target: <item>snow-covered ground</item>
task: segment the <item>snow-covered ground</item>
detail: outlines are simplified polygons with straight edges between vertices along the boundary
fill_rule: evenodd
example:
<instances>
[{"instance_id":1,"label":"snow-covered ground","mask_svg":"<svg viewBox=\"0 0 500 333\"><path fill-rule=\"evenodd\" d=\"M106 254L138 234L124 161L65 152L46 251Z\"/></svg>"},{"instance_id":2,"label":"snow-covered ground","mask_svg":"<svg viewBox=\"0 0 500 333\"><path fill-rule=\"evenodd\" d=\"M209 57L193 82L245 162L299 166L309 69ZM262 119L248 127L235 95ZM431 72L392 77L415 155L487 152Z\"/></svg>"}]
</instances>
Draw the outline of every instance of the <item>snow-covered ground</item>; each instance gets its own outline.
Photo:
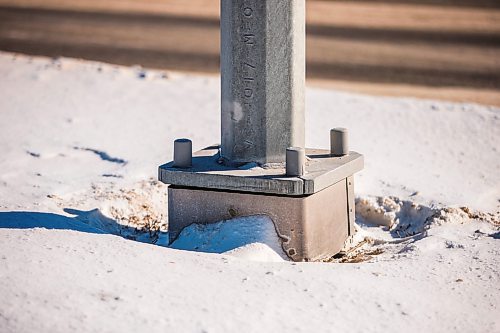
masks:
<instances>
[{"instance_id":1,"label":"snow-covered ground","mask_svg":"<svg viewBox=\"0 0 500 333\"><path fill-rule=\"evenodd\" d=\"M156 181L157 166L171 159L174 138L191 137L196 150L219 140L219 78L128 68L69 59L50 59L0 53L0 288L0 332L165 332L278 332L282 331L325 332L348 330L352 332L408 331L445 332L500 332L500 108L402 98L381 98L317 89L307 89L307 146L328 148L330 127L349 127L351 148L365 154L365 168L356 178L358 232L344 254L324 263L293 263L285 260L268 217L245 217L208 226L190 226L170 249L166 247L167 211L166 186Z\"/></svg>"}]
</instances>

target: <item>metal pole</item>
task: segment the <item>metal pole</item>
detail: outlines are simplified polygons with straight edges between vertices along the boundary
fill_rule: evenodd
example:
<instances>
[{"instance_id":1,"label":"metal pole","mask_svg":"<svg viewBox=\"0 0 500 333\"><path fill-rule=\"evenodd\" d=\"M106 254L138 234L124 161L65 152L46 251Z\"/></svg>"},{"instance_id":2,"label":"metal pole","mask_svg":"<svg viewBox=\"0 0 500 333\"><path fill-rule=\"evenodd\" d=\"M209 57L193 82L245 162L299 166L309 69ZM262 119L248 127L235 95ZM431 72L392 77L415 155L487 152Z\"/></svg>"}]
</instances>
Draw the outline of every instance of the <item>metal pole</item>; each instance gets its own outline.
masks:
<instances>
[{"instance_id":1,"label":"metal pole","mask_svg":"<svg viewBox=\"0 0 500 333\"><path fill-rule=\"evenodd\" d=\"M304 101L305 79L305 0L221 0L221 154L227 164L241 164L250 162L267 163L284 163L287 147L304 147Z\"/></svg>"}]
</instances>

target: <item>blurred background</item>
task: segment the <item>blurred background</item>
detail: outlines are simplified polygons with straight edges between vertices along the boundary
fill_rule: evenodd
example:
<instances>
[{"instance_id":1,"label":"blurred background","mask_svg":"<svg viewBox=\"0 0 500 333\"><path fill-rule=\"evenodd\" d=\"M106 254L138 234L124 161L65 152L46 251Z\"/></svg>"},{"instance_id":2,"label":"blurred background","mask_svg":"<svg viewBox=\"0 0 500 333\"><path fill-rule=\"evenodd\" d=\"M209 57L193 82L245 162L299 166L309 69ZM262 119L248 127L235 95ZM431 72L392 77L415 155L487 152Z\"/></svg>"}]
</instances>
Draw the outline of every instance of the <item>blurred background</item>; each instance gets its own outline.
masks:
<instances>
[{"instance_id":1,"label":"blurred background","mask_svg":"<svg viewBox=\"0 0 500 333\"><path fill-rule=\"evenodd\" d=\"M307 0L307 76L309 85L382 95L400 95L500 105L500 0ZM218 75L219 69L219 0L0 0L0 50L55 57L62 56L81 58L125 65L139 65L144 67Z\"/></svg>"}]
</instances>

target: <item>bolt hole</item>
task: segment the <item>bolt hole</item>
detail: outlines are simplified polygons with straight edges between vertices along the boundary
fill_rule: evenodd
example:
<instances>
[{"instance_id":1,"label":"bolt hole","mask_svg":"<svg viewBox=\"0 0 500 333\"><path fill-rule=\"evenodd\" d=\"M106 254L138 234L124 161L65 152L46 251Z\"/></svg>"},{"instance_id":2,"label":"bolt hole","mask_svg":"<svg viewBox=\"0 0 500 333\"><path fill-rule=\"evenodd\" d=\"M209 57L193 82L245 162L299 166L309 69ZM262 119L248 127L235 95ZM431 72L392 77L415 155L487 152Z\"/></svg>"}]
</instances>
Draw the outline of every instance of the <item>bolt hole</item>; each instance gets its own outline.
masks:
<instances>
[{"instance_id":1,"label":"bolt hole","mask_svg":"<svg viewBox=\"0 0 500 333\"><path fill-rule=\"evenodd\" d=\"M237 216L238 215L238 211L236 209L232 208L231 207L228 211L231 217L233 218Z\"/></svg>"}]
</instances>

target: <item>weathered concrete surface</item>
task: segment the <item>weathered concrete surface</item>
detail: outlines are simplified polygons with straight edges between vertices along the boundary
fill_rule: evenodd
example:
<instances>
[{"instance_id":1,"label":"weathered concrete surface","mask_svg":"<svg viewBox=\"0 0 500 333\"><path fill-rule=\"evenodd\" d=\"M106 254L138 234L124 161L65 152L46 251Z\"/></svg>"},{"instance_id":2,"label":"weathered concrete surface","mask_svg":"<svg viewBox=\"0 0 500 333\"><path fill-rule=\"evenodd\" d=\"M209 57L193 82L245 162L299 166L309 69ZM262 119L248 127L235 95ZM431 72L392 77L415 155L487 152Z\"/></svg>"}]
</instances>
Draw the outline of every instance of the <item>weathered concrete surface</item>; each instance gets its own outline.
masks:
<instances>
[{"instance_id":1,"label":"weathered concrete surface","mask_svg":"<svg viewBox=\"0 0 500 333\"><path fill-rule=\"evenodd\" d=\"M248 164L238 167L232 167L220 163L219 146L215 145L196 152L193 156L191 168L177 168L170 162L159 167L159 180L167 184L182 186L224 190L228 190L297 196L316 193L362 170L364 163L363 155L353 152L341 157L332 157L329 150L317 149L306 149L305 173L299 177L292 177L286 176L286 170L284 165L273 168L262 168L253 163Z\"/></svg>"},{"instance_id":2,"label":"weathered concrete surface","mask_svg":"<svg viewBox=\"0 0 500 333\"><path fill-rule=\"evenodd\" d=\"M285 163L286 147L304 147L305 143L304 121L305 63L305 0L282 1L278 0L221 0L221 112L221 154L228 164L238 165L250 162L267 163Z\"/></svg>"},{"instance_id":3,"label":"weathered concrete surface","mask_svg":"<svg viewBox=\"0 0 500 333\"><path fill-rule=\"evenodd\" d=\"M171 242L177 238L183 228L194 223L205 224L241 216L260 215L268 215L274 222L278 235L282 241L283 250L293 261L315 261L329 258L340 251L349 234L350 215L348 213L348 202L353 202L354 198L348 198L349 190L346 178L322 191L312 195L301 197L295 197L198 189L170 186L168 192L169 237ZM351 212L354 214L354 205Z\"/></svg>"}]
</instances>

